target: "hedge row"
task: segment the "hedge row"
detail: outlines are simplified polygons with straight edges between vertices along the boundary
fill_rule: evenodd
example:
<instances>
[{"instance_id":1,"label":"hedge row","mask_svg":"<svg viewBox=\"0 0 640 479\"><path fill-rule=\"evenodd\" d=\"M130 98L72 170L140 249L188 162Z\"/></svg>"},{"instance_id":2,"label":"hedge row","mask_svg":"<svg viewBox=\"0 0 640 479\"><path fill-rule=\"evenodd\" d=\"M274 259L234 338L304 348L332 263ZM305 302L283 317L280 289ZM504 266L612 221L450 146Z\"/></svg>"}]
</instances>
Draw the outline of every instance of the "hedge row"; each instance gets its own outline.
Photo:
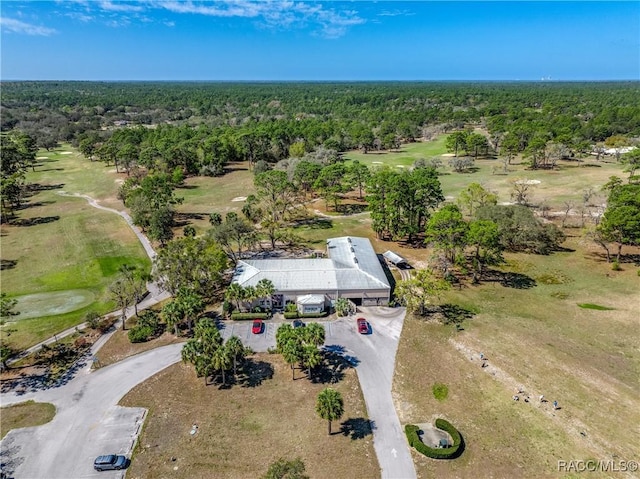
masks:
<instances>
[{"instance_id":1,"label":"hedge row","mask_svg":"<svg viewBox=\"0 0 640 479\"><path fill-rule=\"evenodd\" d=\"M326 312L316 313L309 313L301 314L297 312L284 312L284 317L285 319L308 318L319 318L327 316L328 313L325 311Z\"/></svg>"},{"instance_id":2,"label":"hedge row","mask_svg":"<svg viewBox=\"0 0 640 479\"><path fill-rule=\"evenodd\" d=\"M443 419L437 419L435 424L437 428L445 431L449 433L453 440L453 446L446 448L433 448L423 443L418 436L419 427L411 424L405 425L405 432L410 446L415 448L419 452L428 457L436 459L450 459L458 457L463 451L464 447L461 435L449 422Z\"/></svg>"},{"instance_id":3,"label":"hedge row","mask_svg":"<svg viewBox=\"0 0 640 479\"><path fill-rule=\"evenodd\" d=\"M232 313L231 315L231 319L234 320L242 320L263 319L267 319L270 317L269 313Z\"/></svg>"}]
</instances>

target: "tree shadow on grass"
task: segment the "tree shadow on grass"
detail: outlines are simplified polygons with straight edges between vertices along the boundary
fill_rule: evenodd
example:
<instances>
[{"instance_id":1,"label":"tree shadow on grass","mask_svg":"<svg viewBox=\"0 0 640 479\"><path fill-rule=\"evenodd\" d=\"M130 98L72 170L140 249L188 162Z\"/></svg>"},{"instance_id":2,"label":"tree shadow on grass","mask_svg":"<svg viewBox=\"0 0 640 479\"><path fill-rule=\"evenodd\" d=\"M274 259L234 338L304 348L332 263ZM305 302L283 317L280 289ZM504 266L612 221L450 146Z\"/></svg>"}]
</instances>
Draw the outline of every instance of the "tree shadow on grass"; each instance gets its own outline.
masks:
<instances>
[{"instance_id":1,"label":"tree shadow on grass","mask_svg":"<svg viewBox=\"0 0 640 479\"><path fill-rule=\"evenodd\" d=\"M340 433L345 436L347 436L354 440L362 439L372 434L375 427L374 421L360 417L358 418L351 418L341 423Z\"/></svg>"},{"instance_id":2,"label":"tree shadow on grass","mask_svg":"<svg viewBox=\"0 0 640 479\"><path fill-rule=\"evenodd\" d=\"M248 358L245 362L242 368L244 373L243 375L238 377L237 383L242 387L253 388L261 385L265 380L272 379L274 374L273 366L269 363L264 361Z\"/></svg>"},{"instance_id":3,"label":"tree shadow on grass","mask_svg":"<svg viewBox=\"0 0 640 479\"><path fill-rule=\"evenodd\" d=\"M537 286L537 282L532 278L522 273L510 272L504 272L493 270L488 270L483 275L483 280L491 282L498 282L505 287L517 289L530 289Z\"/></svg>"},{"instance_id":4,"label":"tree shadow on grass","mask_svg":"<svg viewBox=\"0 0 640 479\"><path fill-rule=\"evenodd\" d=\"M64 183L54 184L45 184L33 183L28 186L28 190L31 192L47 191L52 190L63 188L65 185Z\"/></svg>"},{"instance_id":5,"label":"tree shadow on grass","mask_svg":"<svg viewBox=\"0 0 640 479\"><path fill-rule=\"evenodd\" d=\"M293 226L297 228L300 227L307 227L310 229L331 229L333 226L333 222L331 219L319 217L316 217L307 219L296 221Z\"/></svg>"},{"instance_id":6,"label":"tree shadow on grass","mask_svg":"<svg viewBox=\"0 0 640 479\"><path fill-rule=\"evenodd\" d=\"M191 220L202 220L204 217L204 215L200 213L176 213L174 220L174 227L182 227L187 225L191 223Z\"/></svg>"},{"instance_id":7,"label":"tree shadow on grass","mask_svg":"<svg viewBox=\"0 0 640 479\"><path fill-rule=\"evenodd\" d=\"M12 260L0 259L0 270L9 270L14 268L17 264L18 260Z\"/></svg>"},{"instance_id":8,"label":"tree shadow on grass","mask_svg":"<svg viewBox=\"0 0 640 479\"><path fill-rule=\"evenodd\" d=\"M55 215L56 216L38 217L22 219L19 219L12 221L12 224L16 226L26 227L31 226L50 223L59 220L61 216Z\"/></svg>"},{"instance_id":9,"label":"tree shadow on grass","mask_svg":"<svg viewBox=\"0 0 640 479\"><path fill-rule=\"evenodd\" d=\"M448 303L446 304L440 305L439 309L442 314L444 324L461 324L464 320L468 320L473 318L477 313L473 311L454 304Z\"/></svg>"}]
</instances>

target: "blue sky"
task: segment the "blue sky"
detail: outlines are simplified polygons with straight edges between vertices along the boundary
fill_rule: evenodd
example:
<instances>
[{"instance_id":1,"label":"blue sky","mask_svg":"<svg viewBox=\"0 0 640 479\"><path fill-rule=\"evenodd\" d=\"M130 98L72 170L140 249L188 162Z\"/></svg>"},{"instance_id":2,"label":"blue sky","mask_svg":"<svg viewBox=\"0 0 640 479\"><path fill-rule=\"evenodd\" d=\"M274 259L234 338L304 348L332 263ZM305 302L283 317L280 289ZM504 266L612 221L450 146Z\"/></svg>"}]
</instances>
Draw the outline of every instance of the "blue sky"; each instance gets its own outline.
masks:
<instances>
[{"instance_id":1,"label":"blue sky","mask_svg":"<svg viewBox=\"0 0 640 479\"><path fill-rule=\"evenodd\" d=\"M431 80L605 80L640 79L640 1L608 2L587 1L497 2L434 2L366 1L336 2L219 0L215 1L99 1L95 0L29 1L1 1L1 80Z\"/></svg>"}]
</instances>

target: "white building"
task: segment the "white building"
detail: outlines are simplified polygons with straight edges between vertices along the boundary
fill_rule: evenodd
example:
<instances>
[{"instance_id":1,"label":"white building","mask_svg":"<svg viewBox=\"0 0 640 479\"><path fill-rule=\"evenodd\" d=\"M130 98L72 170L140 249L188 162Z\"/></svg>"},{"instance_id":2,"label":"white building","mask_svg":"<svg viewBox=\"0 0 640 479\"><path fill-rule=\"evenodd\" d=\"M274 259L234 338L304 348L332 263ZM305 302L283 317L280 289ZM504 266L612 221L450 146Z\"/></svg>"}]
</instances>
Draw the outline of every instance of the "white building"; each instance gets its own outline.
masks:
<instances>
[{"instance_id":1,"label":"white building","mask_svg":"<svg viewBox=\"0 0 640 479\"><path fill-rule=\"evenodd\" d=\"M380 262L369 240L361 237L340 237L327 240L327 258L303 259L271 259L238 261L232 281L244 287L255 286L262 279L268 279L274 284L276 292L270 300L263 301L263 306L281 310L288 303L297 303L299 311L308 313L316 312L321 305L323 309L340 297L348 298L358 305L387 305L390 298L391 287Z\"/></svg>"}]
</instances>

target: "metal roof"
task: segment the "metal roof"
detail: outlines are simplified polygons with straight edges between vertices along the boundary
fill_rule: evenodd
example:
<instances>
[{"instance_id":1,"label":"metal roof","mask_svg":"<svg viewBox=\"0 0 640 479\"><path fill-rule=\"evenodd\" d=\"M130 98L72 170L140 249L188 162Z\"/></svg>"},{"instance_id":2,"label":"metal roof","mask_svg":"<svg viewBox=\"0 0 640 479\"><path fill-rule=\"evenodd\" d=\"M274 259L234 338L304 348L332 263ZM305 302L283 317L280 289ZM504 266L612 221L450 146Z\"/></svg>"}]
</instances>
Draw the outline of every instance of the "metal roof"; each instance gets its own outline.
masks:
<instances>
[{"instance_id":1,"label":"metal roof","mask_svg":"<svg viewBox=\"0 0 640 479\"><path fill-rule=\"evenodd\" d=\"M328 259L272 259L239 261L234 274L233 281L244 286L254 286L262 279L268 279L272 281L277 291L301 291L317 292L348 290L391 289L388 281L376 254L367 238L351 237L341 237L327 240Z\"/></svg>"},{"instance_id":2,"label":"metal roof","mask_svg":"<svg viewBox=\"0 0 640 479\"><path fill-rule=\"evenodd\" d=\"M404 258L393 252L389 250L384 253L383 254L384 257L391 262L396 265L402 263L407 263L407 262Z\"/></svg>"},{"instance_id":3,"label":"metal roof","mask_svg":"<svg viewBox=\"0 0 640 479\"><path fill-rule=\"evenodd\" d=\"M325 296L324 295L316 294L309 294L302 296L298 297L296 302L299 304L308 304L312 305L319 304L323 304L325 300Z\"/></svg>"}]
</instances>

